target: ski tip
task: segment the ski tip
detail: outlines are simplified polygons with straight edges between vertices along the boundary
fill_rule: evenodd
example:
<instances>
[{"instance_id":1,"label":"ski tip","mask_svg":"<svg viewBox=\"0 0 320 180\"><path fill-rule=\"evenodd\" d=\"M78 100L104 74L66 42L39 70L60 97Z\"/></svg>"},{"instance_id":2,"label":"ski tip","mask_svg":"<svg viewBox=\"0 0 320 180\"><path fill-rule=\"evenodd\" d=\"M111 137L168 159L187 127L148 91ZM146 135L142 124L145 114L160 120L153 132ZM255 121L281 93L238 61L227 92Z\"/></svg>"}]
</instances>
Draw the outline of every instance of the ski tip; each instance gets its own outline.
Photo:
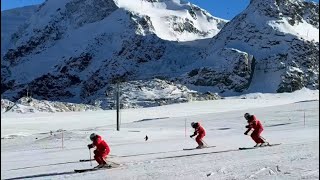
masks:
<instances>
[{"instance_id":1,"label":"ski tip","mask_svg":"<svg viewBox=\"0 0 320 180\"><path fill-rule=\"evenodd\" d=\"M276 143L278 144L271 144L263 146L251 147L240 147L239 150L243 150L254 149L266 147L270 147L274 146L281 145L281 143Z\"/></svg>"}]
</instances>

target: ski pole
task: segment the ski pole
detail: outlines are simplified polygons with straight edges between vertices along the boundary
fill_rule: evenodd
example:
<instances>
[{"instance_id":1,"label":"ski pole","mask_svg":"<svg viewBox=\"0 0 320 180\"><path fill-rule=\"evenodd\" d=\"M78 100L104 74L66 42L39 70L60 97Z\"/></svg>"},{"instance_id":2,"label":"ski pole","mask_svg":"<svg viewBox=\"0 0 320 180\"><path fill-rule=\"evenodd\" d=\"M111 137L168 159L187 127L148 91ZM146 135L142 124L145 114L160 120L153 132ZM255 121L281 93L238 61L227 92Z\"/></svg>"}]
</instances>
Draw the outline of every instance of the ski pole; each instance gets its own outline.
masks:
<instances>
[{"instance_id":1,"label":"ski pole","mask_svg":"<svg viewBox=\"0 0 320 180\"><path fill-rule=\"evenodd\" d=\"M208 148L208 145L202 138L201 142L204 143ZM192 138L193 139L196 141L196 139Z\"/></svg>"},{"instance_id":2,"label":"ski pole","mask_svg":"<svg viewBox=\"0 0 320 180\"><path fill-rule=\"evenodd\" d=\"M91 152L89 148L89 156L90 160L89 158L90 164L91 167L92 165L91 156Z\"/></svg>"},{"instance_id":3,"label":"ski pole","mask_svg":"<svg viewBox=\"0 0 320 180\"><path fill-rule=\"evenodd\" d=\"M209 147L207 143L203 140L200 140L208 147Z\"/></svg>"}]
</instances>

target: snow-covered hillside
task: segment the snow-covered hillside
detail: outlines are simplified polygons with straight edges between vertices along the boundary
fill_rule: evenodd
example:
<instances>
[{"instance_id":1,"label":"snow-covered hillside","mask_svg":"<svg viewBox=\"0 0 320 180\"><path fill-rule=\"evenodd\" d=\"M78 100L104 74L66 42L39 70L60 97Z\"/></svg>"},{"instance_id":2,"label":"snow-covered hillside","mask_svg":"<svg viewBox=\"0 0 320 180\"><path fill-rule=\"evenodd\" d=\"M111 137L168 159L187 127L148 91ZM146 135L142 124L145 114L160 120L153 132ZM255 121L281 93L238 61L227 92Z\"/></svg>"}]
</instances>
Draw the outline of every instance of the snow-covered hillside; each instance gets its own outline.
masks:
<instances>
[{"instance_id":1,"label":"snow-covered hillside","mask_svg":"<svg viewBox=\"0 0 320 180\"><path fill-rule=\"evenodd\" d=\"M291 92L304 87L315 89L319 89L319 4L312 2L307 2L299 0L251 0L248 7L225 26L218 35L213 38L210 44L211 49L203 52L206 56L206 61L212 61L213 63L210 68L205 71L206 79L201 85L219 86L221 81L212 82L210 75L221 76L227 79L228 83L222 84L220 91L230 90L240 92ZM200 81L197 79L189 82L196 82ZM218 71L216 67L220 67ZM199 73L203 72L200 69Z\"/></svg>"},{"instance_id":2,"label":"snow-covered hillside","mask_svg":"<svg viewBox=\"0 0 320 180\"><path fill-rule=\"evenodd\" d=\"M116 114L115 110L91 112L73 112L21 114L10 112L1 115L1 179L74 179L103 180L107 179L118 180L140 179L147 180L163 180L184 179L188 180L201 179L237 180L250 179L260 179L264 180L279 179L283 180L292 179L302 179L315 180L319 178L319 92L306 89L292 93L266 94L254 94L211 101L195 102L140 109L129 109L121 111L121 124L120 131L116 131ZM87 146L90 142L89 135L94 132L102 135L110 145L111 153L107 160L121 164L120 168L77 174L72 170L82 168L88 168L98 165L94 160L91 167L89 162L79 162L80 159L89 159L89 152ZM247 112L254 114L260 119L264 126L263 136L271 143L283 143L278 146L239 151L238 147L251 147L255 144L250 137L244 135L246 121L242 115ZM188 136L195 130L190 127L192 121L200 121L206 130L205 143L217 146L209 149L185 151L181 149L196 147L196 142ZM149 137L148 141L143 140L146 135Z\"/></svg>"},{"instance_id":3,"label":"snow-covered hillside","mask_svg":"<svg viewBox=\"0 0 320 180\"><path fill-rule=\"evenodd\" d=\"M40 6L35 13L24 26L25 28L18 31L11 37L15 39L12 49L8 50L2 58L2 96L12 100L26 94L27 87L32 92L32 96L36 98L81 103L94 102L98 99L105 99L105 93L113 84L121 78L139 79L161 74L170 78L170 72L179 70L187 64L193 63L190 58L196 57L197 52L192 50L201 48L198 43L178 43L182 41L187 41L212 37L222 28L226 21L212 16L207 12L194 5L174 0L164 1L122 1L93 1L89 0L77 1L59 1L49 0ZM141 8L141 4L148 9ZM112 102L105 102L102 104L109 104Z\"/></svg>"},{"instance_id":4,"label":"snow-covered hillside","mask_svg":"<svg viewBox=\"0 0 320 180\"><path fill-rule=\"evenodd\" d=\"M48 0L36 9L36 11L10 38L8 46L1 56L1 81L2 97L13 101L25 96L28 89L36 99L77 103L88 103L94 106L97 101L106 109L115 99L106 97L106 93L114 87L116 82L129 82L137 79L144 86L149 84L147 80L158 78L163 80L160 84L173 83L178 89L184 85L199 96L208 91L225 95L253 92L290 92L306 87L318 90L319 44L317 40L319 27L319 4L297 0L252 0L247 9L229 22L213 16L201 8L181 0L63 0L59 1ZM167 94L167 89L153 91L164 96L157 95L153 100L170 98L168 102L182 102ZM126 107L151 106L170 103L143 103L149 97L147 92L141 102L135 101ZM129 89L131 83L122 83L124 89ZM136 95L128 93L127 99L133 100ZM180 94L179 100L186 97Z\"/></svg>"}]
</instances>

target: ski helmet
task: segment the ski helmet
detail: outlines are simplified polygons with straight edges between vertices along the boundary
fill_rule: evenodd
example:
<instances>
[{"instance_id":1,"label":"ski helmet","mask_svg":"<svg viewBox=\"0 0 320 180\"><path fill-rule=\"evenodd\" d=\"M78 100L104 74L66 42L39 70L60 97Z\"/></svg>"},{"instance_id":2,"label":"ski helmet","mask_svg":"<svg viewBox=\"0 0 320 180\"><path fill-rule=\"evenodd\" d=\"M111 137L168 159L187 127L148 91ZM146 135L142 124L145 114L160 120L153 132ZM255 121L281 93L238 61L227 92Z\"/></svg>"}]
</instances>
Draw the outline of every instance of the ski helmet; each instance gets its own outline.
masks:
<instances>
[{"instance_id":1,"label":"ski helmet","mask_svg":"<svg viewBox=\"0 0 320 180\"><path fill-rule=\"evenodd\" d=\"M96 139L97 135L98 134L92 133L90 136L90 140L93 141Z\"/></svg>"},{"instance_id":2,"label":"ski helmet","mask_svg":"<svg viewBox=\"0 0 320 180\"><path fill-rule=\"evenodd\" d=\"M252 116L248 113L245 113L244 116L245 119L250 120L248 119Z\"/></svg>"},{"instance_id":3,"label":"ski helmet","mask_svg":"<svg viewBox=\"0 0 320 180\"><path fill-rule=\"evenodd\" d=\"M199 123L197 122L192 122L191 125L193 128L198 128L199 127Z\"/></svg>"}]
</instances>

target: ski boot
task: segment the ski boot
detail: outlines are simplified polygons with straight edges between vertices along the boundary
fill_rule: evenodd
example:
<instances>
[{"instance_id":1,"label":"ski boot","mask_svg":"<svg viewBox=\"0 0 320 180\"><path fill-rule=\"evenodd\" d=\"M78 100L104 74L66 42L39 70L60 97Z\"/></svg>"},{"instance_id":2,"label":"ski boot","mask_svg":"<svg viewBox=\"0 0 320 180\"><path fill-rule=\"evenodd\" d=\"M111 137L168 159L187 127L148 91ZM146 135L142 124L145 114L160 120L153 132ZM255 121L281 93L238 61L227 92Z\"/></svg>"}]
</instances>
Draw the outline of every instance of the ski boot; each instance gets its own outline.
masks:
<instances>
[{"instance_id":1,"label":"ski boot","mask_svg":"<svg viewBox=\"0 0 320 180\"><path fill-rule=\"evenodd\" d=\"M200 145L196 147L196 149L200 149L204 148L204 145Z\"/></svg>"},{"instance_id":2,"label":"ski boot","mask_svg":"<svg viewBox=\"0 0 320 180\"><path fill-rule=\"evenodd\" d=\"M270 145L269 142L263 142L265 143L261 143L261 145L259 147L269 146Z\"/></svg>"},{"instance_id":3,"label":"ski boot","mask_svg":"<svg viewBox=\"0 0 320 180\"><path fill-rule=\"evenodd\" d=\"M253 147L257 147L261 146L262 143L258 143Z\"/></svg>"},{"instance_id":4,"label":"ski boot","mask_svg":"<svg viewBox=\"0 0 320 180\"><path fill-rule=\"evenodd\" d=\"M107 164L100 164L97 166L93 168L98 169L103 167Z\"/></svg>"}]
</instances>

